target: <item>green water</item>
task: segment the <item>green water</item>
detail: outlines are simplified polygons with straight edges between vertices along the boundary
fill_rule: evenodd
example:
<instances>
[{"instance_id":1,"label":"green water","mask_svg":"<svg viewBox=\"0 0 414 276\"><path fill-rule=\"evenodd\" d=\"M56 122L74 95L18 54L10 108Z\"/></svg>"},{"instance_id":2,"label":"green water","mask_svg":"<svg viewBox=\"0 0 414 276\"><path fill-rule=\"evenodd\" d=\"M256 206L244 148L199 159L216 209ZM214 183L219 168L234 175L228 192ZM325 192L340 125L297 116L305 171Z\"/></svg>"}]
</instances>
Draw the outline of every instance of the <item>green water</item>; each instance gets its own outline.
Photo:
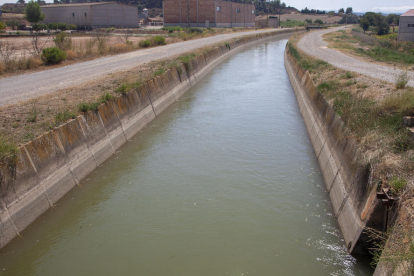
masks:
<instances>
[{"instance_id":1,"label":"green water","mask_svg":"<svg viewBox=\"0 0 414 276\"><path fill-rule=\"evenodd\" d=\"M42 216L0 253L0 275L373 275L366 261L355 259L347 254L330 205L323 180L283 64L283 52L287 41L282 39L251 47L223 62L196 86L151 123L115 155L96 170L90 177L60 200L55 208Z\"/></svg>"}]
</instances>

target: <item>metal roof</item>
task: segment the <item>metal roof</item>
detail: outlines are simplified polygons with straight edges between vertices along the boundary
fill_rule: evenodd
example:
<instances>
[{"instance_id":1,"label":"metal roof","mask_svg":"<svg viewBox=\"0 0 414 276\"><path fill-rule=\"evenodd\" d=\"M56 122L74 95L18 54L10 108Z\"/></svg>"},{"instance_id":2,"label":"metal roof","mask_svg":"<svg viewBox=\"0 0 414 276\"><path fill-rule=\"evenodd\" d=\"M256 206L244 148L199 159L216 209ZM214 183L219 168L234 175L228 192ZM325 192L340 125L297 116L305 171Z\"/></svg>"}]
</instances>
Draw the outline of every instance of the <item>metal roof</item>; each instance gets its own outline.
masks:
<instances>
[{"instance_id":1,"label":"metal roof","mask_svg":"<svg viewBox=\"0 0 414 276\"><path fill-rule=\"evenodd\" d=\"M409 10L400 16L414 16L414 9L411 9Z\"/></svg>"},{"instance_id":2,"label":"metal roof","mask_svg":"<svg viewBox=\"0 0 414 276\"><path fill-rule=\"evenodd\" d=\"M86 6L99 5L106 4L117 3L115 2L94 2L92 3L80 3L66 4L62 4L44 5L40 7L43 8L47 8L64 7L69 7Z\"/></svg>"}]
</instances>

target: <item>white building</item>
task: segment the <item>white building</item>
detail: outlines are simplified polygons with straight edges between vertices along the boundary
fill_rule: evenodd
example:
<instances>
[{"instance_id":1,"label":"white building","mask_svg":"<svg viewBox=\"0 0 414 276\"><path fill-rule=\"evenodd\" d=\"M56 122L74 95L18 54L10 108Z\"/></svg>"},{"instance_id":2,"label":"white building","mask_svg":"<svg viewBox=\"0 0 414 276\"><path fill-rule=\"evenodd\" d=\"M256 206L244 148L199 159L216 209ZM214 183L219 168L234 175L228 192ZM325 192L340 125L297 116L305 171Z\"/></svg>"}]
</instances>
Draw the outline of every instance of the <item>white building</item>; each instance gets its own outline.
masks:
<instances>
[{"instance_id":1,"label":"white building","mask_svg":"<svg viewBox=\"0 0 414 276\"><path fill-rule=\"evenodd\" d=\"M398 39L400 41L414 41L414 9L411 9L400 16L399 24Z\"/></svg>"},{"instance_id":2,"label":"white building","mask_svg":"<svg viewBox=\"0 0 414 276\"><path fill-rule=\"evenodd\" d=\"M97 2L93 3L63 4L44 5L40 7L45 15L45 19L41 22L45 24L63 22L61 23L73 24L79 27L119 27L132 28L139 27L138 8L135 6L126 5L114 2Z\"/></svg>"}]
</instances>

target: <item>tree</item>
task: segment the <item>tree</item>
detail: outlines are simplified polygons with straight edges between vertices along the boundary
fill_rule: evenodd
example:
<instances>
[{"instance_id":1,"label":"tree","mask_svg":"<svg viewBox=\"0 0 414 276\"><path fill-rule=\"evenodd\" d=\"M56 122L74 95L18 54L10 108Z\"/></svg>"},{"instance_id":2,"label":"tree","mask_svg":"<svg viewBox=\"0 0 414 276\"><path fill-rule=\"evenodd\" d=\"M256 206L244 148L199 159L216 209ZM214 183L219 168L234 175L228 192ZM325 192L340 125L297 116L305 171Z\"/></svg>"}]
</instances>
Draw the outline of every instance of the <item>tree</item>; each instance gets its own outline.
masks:
<instances>
[{"instance_id":1,"label":"tree","mask_svg":"<svg viewBox=\"0 0 414 276\"><path fill-rule=\"evenodd\" d=\"M32 23L36 23L43 20L45 17L40 8L40 7L39 3L35 2L32 0L26 5L25 11L25 15L24 18L28 21Z\"/></svg>"},{"instance_id":2,"label":"tree","mask_svg":"<svg viewBox=\"0 0 414 276\"><path fill-rule=\"evenodd\" d=\"M4 23L0 21L0 31L2 31L5 27Z\"/></svg>"},{"instance_id":3,"label":"tree","mask_svg":"<svg viewBox=\"0 0 414 276\"><path fill-rule=\"evenodd\" d=\"M352 7L348 7L346 10L346 14L349 15L353 14L353 8Z\"/></svg>"},{"instance_id":4,"label":"tree","mask_svg":"<svg viewBox=\"0 0 414 276\"><path fill-rule=\"evenodd\" d=\"M12 28L12 30L16 30L15 29L19 24L21 22L17 21L19 20L13 19L6 22L6 24L7 26Z\"/></svg>"},{"instance_id":5,"label":"tree","mask_svg":"<svg viewBox=\"0 0 414 276\"><path fill-rule=\"evenodd\" d=\"M364 34L367 31L370 26L370 22L369 21L367 18L362 18L360 21L360 27L364 30Z\"/></svg>"},{"instance_id":6,"label":"tree","mask_svg":"<svg viewBox=\"0 0 414 276\"><path fill-rule=\"evenodd\" d=\"M339 9L338 13L345 13L344 8L340 8L342 9Z\"/></svg>"},{"instance_id":7,"label":"tree","mask_svg":"<svg viewBox=\"0 0 414 276\"><path fill-rule=\"evenodd\" d=\"M336 14L335 13L334 11L329 11L328 15L330 16L328 17L332 17Z\"/></svg>"},{"instance_id":8,"label":"tree","mask_svg":"<svg viewBox=\"0 0 414 276\"><path fill-rule=\"evenodd\" d=\"M313 21L315 22L313 23L318 24L323 24L323 21L321 19L317 19Z\"/></svg>"}]
</instances>

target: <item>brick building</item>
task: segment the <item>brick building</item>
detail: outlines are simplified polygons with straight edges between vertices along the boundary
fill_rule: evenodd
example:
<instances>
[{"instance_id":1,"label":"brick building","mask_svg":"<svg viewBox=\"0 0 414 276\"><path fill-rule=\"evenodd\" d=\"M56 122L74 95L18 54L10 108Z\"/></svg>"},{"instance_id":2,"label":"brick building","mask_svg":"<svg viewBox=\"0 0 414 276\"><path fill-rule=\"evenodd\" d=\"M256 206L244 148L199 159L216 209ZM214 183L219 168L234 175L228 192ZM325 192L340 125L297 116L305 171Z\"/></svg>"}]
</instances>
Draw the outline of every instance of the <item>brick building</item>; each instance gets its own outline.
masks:
<instances>
[{"instance_id":1,"label":"brick building","mask_svg":"<svg viewBox=\"0 0 414 276\"><path fill-rule=\"evenodd\" d=\"M164 26L179 26L186 27L189 23L193 27L255 27L255 6L251 4L244 4L218 0L189 0L189 18L187 15L187 0L163 0Z\"/></svg>"}]
</instances>

